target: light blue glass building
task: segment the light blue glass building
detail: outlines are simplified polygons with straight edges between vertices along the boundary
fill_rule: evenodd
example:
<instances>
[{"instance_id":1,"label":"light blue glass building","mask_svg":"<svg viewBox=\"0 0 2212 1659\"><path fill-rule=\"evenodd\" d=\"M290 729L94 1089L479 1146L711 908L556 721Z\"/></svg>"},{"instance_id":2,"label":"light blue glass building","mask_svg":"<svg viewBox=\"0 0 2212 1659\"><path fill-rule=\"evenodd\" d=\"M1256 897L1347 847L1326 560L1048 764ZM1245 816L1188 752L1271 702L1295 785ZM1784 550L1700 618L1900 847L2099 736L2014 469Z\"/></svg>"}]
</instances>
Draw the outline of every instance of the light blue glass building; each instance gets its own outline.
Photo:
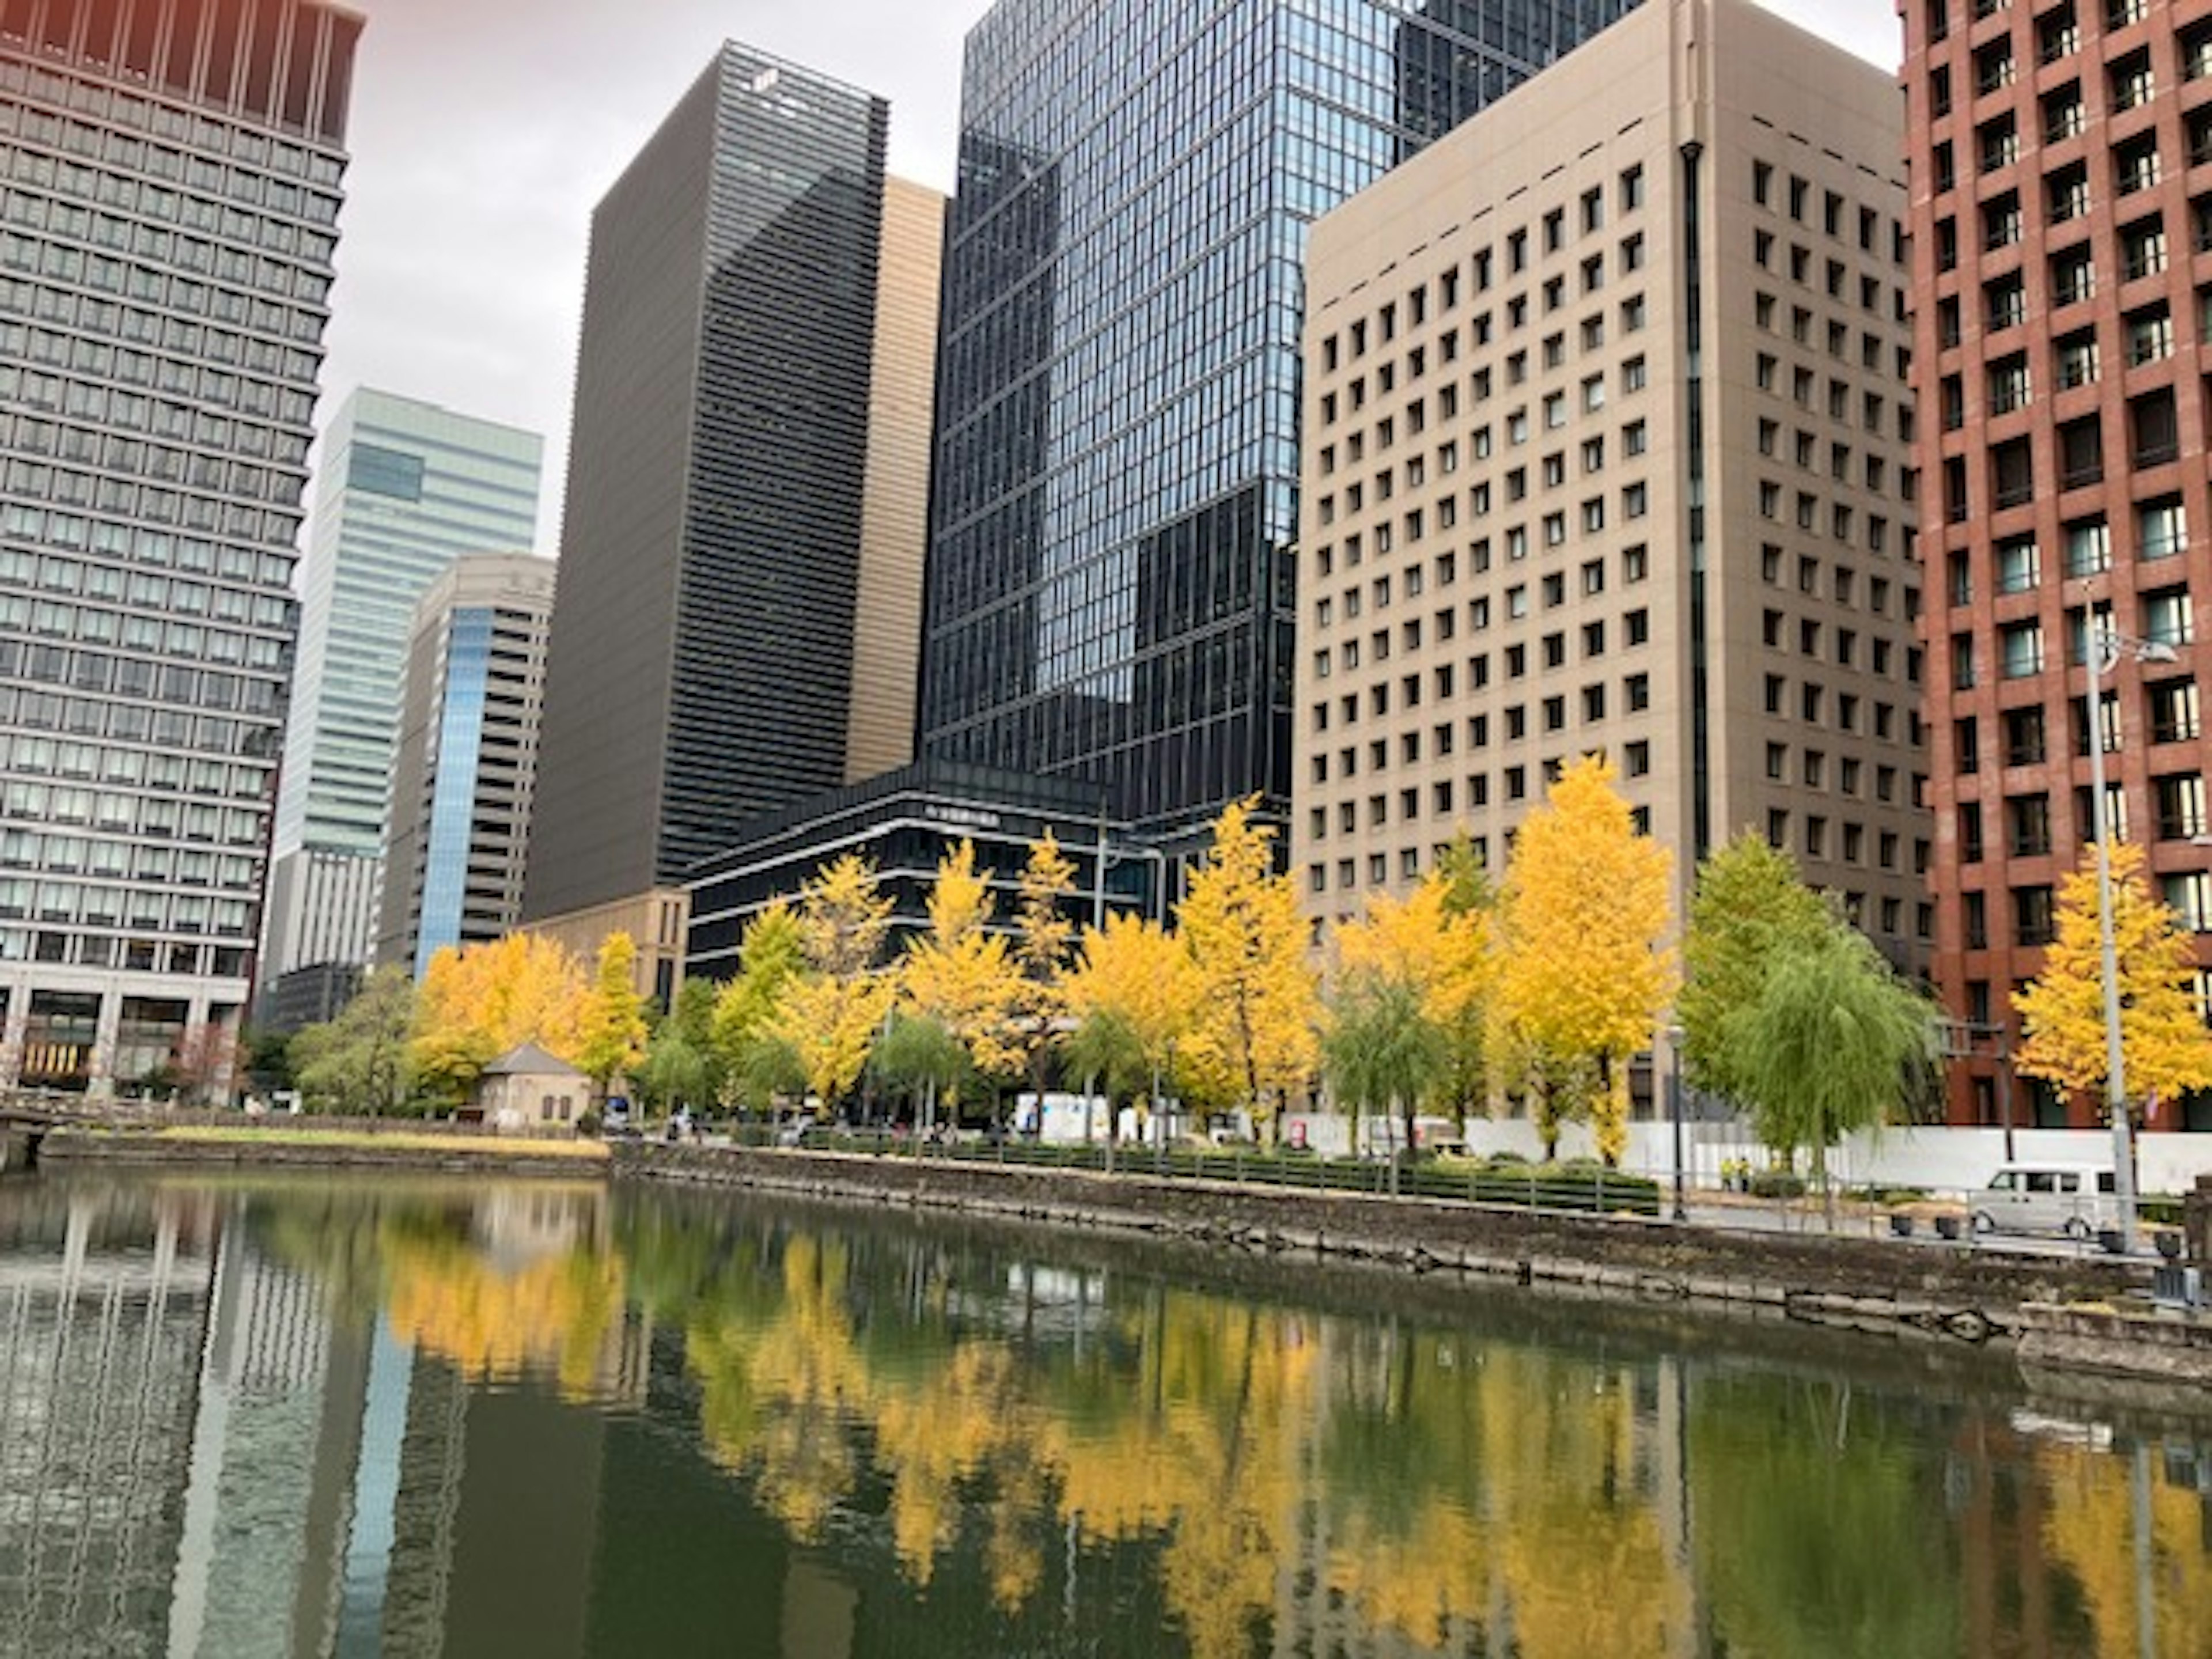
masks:
<instances>
[{"instance_id":1,"label":"light blue glass building","mask_svg":"<svg viewBox=\"0 0 2212 1659\"><path fill-rule=\"evenodd\" d=\"M938 441L919 730L927 757L1105 783L1121 818L1166 829L1258 792L1281 811L1289 795L1302 258L1309 223L1632 7L1632 0L1178 0L1144 7L1080 0L1000 0L966 41L958 190L948 234L940 327Z\"/></svg>"},{"instance_id":2,"label":"light blue glass building","mask_svg":"<svg viewBox=\"0 0 2212 1659\"><path fill-rule=\"evenodd\" d=\"M535 782L556 569L552 562L523 555L482 555L459 558L430 586L416 612L405 678L376 952L378 963L405 965L419 978L441 947L493 941L513 929L519 919Z\"/></svg>"},{"instance_id":3,"label":"light blue glass building","mask_svg":"<svg viewBox=\"0 0 2212 1659\"><path fill-rule=\"evenodd\" d=\"M430 584L461 555L528 550L536 540L543 441L538 434L456 413L435 405L363 387L347 399L324 439L304 570L299 657L276 819L263 984L313 965L366 963L374 943L402 689L416 606Z\"/></svg>"}]
</instances>

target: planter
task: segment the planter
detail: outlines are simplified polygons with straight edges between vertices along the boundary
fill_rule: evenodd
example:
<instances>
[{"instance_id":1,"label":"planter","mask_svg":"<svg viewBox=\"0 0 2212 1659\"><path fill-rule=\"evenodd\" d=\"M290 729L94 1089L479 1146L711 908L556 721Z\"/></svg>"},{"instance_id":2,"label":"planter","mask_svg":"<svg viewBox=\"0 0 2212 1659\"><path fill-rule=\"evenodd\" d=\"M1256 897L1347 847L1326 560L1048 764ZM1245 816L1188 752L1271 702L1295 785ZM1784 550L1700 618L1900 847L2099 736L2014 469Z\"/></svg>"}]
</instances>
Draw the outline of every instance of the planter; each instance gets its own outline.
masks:
<instances>
[{"instance_id":1,"label":"planter","mask_svg":"<svg viewBox=\"0 0 2212 1659\"><path fill-rule=\"evenodd\" d=\"M2124 1253L2125 1247L2124 1236L2120 1230L2114 1228L2100 1229L2096 1237L2100 1249L2107 1255L2120 1255Z\"/></svg>"},{"instance_id":2,"label":"planter","mask_svg":"<svg viewBox=\"0 0 2212 1659\"><path fill-rule=\"evenodd\" d=\"M1957 1241L1961 1236L1963 1229L1962 1218L1954 1215L1943 1215L1936 1218L1936 1227L1939 1236L1948 1241Z\"/></svg>"},{"instance_id":3,"label":"planter","mask_svg":"<svg viewBox=\"0 0 2212 1659\"><path fill-rule=\"evenodd\" d=\"M2182 1237L2178 1233L2171 1231L2162 1230L2153 1233L2152 1237L2158 1255L2168 1261L2179 1261L2182 1253Z\"/></svg>"},{"instance_id":4,"label":"planter","mask_svg":"<svg viewBox=\"0 0 2212 1659\"><path fill-rule=\"evenodd\" d=\"M1915 1220L1911 1215L1905 1213L1893 1213L1889 1218L1890 1230L1893 1236L1898 1237L1911 1237L1915 1230Z\"/></svg>"}]
</instances>

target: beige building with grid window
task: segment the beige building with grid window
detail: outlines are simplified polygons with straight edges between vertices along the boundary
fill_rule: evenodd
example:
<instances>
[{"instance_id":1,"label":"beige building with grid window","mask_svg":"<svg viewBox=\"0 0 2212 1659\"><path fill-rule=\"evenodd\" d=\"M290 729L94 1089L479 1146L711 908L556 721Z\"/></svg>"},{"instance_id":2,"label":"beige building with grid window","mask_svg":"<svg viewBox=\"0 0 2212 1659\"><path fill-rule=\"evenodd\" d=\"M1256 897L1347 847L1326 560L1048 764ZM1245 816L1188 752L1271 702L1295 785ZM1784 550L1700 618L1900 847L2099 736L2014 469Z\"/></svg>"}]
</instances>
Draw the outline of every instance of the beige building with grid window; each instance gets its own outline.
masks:
<instances>
[{"instance_id":1,"label":"beige building with grid window","mask_svg":"<svg viewBox=\"0 0 2212 1659\"><path fill-rule=\"evenodd\" d=\"M1653 0L1314 226L1307 270L1295 867L1316 919L1354 915L1372 891L1410 887L1460 829L1501 869L1516 827L1564 763L1593 750L1610 757L1641 823L1674 849L1685 898L1698 858L1740 830L1760 831L1793 853L1809 881L1837 890L1886 954L1917 965L1929 932L1919 667L1901 106L1890 77L1743 0Z\"/></svg>"}]
</instances>

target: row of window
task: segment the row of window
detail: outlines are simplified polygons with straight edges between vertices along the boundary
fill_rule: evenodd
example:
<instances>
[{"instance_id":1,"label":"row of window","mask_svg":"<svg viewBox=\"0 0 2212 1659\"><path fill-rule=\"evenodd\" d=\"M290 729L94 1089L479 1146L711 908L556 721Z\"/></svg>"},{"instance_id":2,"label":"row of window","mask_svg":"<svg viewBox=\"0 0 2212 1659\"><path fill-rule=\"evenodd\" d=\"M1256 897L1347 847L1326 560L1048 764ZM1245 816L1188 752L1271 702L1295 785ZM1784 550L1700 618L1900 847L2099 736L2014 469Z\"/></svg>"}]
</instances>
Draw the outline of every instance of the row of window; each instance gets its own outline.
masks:
<instances>
[{"instance_id":1,"label":"row of window","mask_svg":"<svg viewBox=\"0 0 2212 1659\"><path fill-rule=\"evenodd\" d=\"M2202 734L2199 695L2193 678L2154 681L2143 687L2142 730L2153 745L2196 742ZM1996 717L1995 736L1998 745L1990 757L1993 765L2012 769L2045 764L2050 755L2046 711L2041 703L2002 708ZM1952 770L1958 775L1978 775L1983 766L1983 718L1965 714L1952 721ZM2120 750L2121 703L2118 691L2106 691L2100 700L2106 751ZM2089 753L2085 704L2069 699L2066 716L2071 734L2071 751L2077 758Z\"/></svg>"},{"instance_id":2,"label":"row of window","mask_svg":"<svg viewBox=\"0 0 2212 1659\"><path fill-rule=\"evenodd\" d=\"M286 632L292 627L293 603L283 590L228 585L253 583L258 570L264 580L286 562L239 548L221 548L220 574L226 580L215 582L164 575L152 570L126 569L98 559L82 559L0 545L0 591L11 587L129 605L135 609L160 613L210 617L221 621ZM22 509L0 508L0 534L42 540L43 522L12 517Z\"/></svg>"},{"instance_id":3,"label":"row of window","mask_svg":"<svg viewBox=\"0 0 2212 1659\"><path fill-rule=\"evenodd\" d=\"M259 252L276 252L327 269L332 262L337 238L327 222L311 225L301 210L304 193L289 180L273 180L262 199L252 202L197 194L109 166L98 166L13 143L0 143L0 176L32 190L50 192L70 204L92 204L113 214L131 216L186 234L222 239ZM108 133L106 143L117 150L129 149L133 142L128 134ZM60 228L74 234L85 222L74 217Z\"/></svg>"},{"instance_id":4,"label":"row of window","mask_svg":"<svg viewBox=\"0 0 2212 1659\"><path fill-rule=\"evenodd\" d=\"M2153 776L2154 836L2160 841L2190 842L2207 833L2206 796L2203 776L2193 772ZM2048 856L2055 850L2051 797L2046 791L2004 797L2002 805L2003 854L2014 859ZM1989 849L1983 805L1978 801L1960 802L1955 811L1956 840L1962 864L1983 863ZM2105 823L2108 834L2124 837L2128 831L2125 797L2118 785L2107 786ZM2077 842L2086 844L2094 839L2092 790L2085 787L2074 791Z\"/></svg>"},{"instance_id":5,"label":"row of window","mask_svg":"<svg viewBox=\"0 0 2212 1659\"><path fill-rule=\"evenodd\" d=\"M173 332L159 312L0 271L0 316L29 320L91 337L89 349L96 351L100 341L121 341L125 345L175 350L188 356L206 356L185 352L185 342L197 338L204 348L214 331L193 334L191 324ZM282 380L248 373L232 374L230 382L211 383L227 392L224 409L300 431L310 429L319 356L314 350L285 348ZM157 401L152 408L155 424L173 424L176 417L170 404Z\"/></svg>"},{"instance_id":6,"label":"row of window","mask_svg":"<svg viewBox=\"0 0 2212 1659\"><path fill-rule=\"evenodd\" d=\"M252 850L258 849L267 823L265 811L243 808L220 808L208 804L151 799L140 804L137 825L127 832L150 839L182 840ZM90 789L11 780L0 786L0 800L9 820L104 830L125 834L125 825L104 823L100 817L102 795Z\"/></svg>"},{"instance_id":7,"label":"row of window","mask_svg":"<svg viewBox=\"0 0 2212 1659\"><path fill-rule=\"evenodd\" d=\"M1463 286L1477 295L1491 292L1502 275L1508 278L1530 274L1532 246L1545 258L1566 252L1569 241L1569 210L1562 204L1546 211L1534 234L1526 225L1506 234L1501 243L1476 249L1464 266L1457 263L1406 292L1401 314L1408 331L1426 325L1431 304L1439 314L1451 312L1461 301ZM1379 349L1397 338L1402 302L1395 299L1383 302L1371 318L1355 320L1322 340L1322 372L1335 373L1340 362L1357 362L1365 356L1371 343ZM1573 221L1577 236L1598 236L1607 227L1606 191L1594 185L1579 195ZM1636 163L1617 174L1613 191L1615 211L1625 215L1642 209L1646 195L1643 167ZM1641 268L1643 261L1641 234L1616 245L1614 254L1625 271ZM1518 326L1526 322L1528 296L1525 293L1508 302L1509 325ZM1586 277L1590 257L1597 258L1601 283L1602 252L1582 260ZM1565 277L1552 278L1563 299Z\"/></svg>"},{"instance_id":8,"label":"row of window","mask_svg":"<svg viewBox=\"0 0 2212 1659\"><path fill-rule=\"evenodd\" d=\"M0 867L17 872L75 875L227 890L252 896L258 885L258 860L246 855L24 830L0 830Z\"/></svg>"},{"instance_id":9,"label":"row of window","mask_svg":"<svg viewBox=\"0 0 2212 1659\"><path fill-rule=\"evenodd\" d=\"M184 893L172 894L137 885L112 886L100 883L0 876L0 921L27 921L55 925L210 936L239 940L248 939L252 907L248 900Z\"/></svg>"},{"instance_id":10,"label":"row of window","mask_svg":"<svg viewBox=\"0 0 2212 1659\"><path fill-rule=\"evenodd\" d=\"M13 58L0 66L0 89L26 100L0 99L0 130L45 148L62 160L96 164L223 200L258 206L322 227L337 224L344 161L341 153L307 146L198 113L188 107L68 76ZM71 106L89 119L61 111Z\"/></svg>"},{"instance_id":11,"label":"row of window","mask_svg":"<svg viewBox=\"0 0 2212 1659\"><path fill-rule=\"evenodd\" d=\"M76 249L86 259L126 263L129 273L120 280L92 280L91 286L115 290L142 271L187 273L212 279L263 301L246 313L270 331L312 339L319 335L323 320L313 311L327 304L331 276L291 257L276 257L264 244L199 237L172 228L173 222L149 223L26 190L8 168L9 188L0 204L0 221L53 246ZM292 301L293 306L270 305L268 301Z\"/></svg>"},{"instance_id":12,"label":"row of window","mask_svg":"<svg viewBox=\"0 0 2212 1659\"><path fill-rule=\"evenodd\" d=\"M106 783L120 791L197 796L213 800L261 800L267 793L271 768L230 760L219 750L145 750L39 734L40 727L0 734L0 769L20 778L47 777ZM134 794L101 795L96 808L97 819L105 828L129 829ZM0 831L0 840L15 831ZM210 734L216 722L206 722Z\"/></svg>"},{"instance_id":13,"label":"row of window","mask_svg":"<svg viewBox=\"0 0 2212 1659\"><path fill-rule=\"evenodd\" d=\"M1537 729L1547 737L1568 730L1570 701L1565 692L1543 696L1534 706ZM1602 724L1608 709L1608 682L1582 684L1577 702L1583 726ZM1498 727L1504 743L1522 742L1531 736L1531 704L1515 703L1502 709ZM1620 683L1622 711L1632 714L1649 711L1651 695L1648 673L1630 674ZM1467 747L1478 750L1489 747L1492 730L1491 715L1486 712L1466 717ZM1454 753L1455 724L1449 720L1435 724L1429 737L1429 758L1442 758ZM1417 730L1399 733L1397 763L1418 766L1424 761L1424 734ZM1367 687L1364 704L1370 714L1381 718L1389 714L1393 687L1385 680ZM1403 676L1398 685L1400 708L1407 711L1422 706L1423 676ZM1361 715L1362 696L1356 693L1345 695L1334 704L1341 727L1356 726ZM1312 705L1310 726L1318 737L1332 729L1332 704L1325 700ZM1449 698L1454 666L1447 664L1432 670L1439 702ZM1380 740L1370 744L1370 767L1378 769L1389 764L1389 744ZM1481 656L1470 660L1470 681L1487 685L1488 659ZM1354 775L1356 750L1341 751L1341 775ZM1558 645L1560 667L1565 666L1564 635L1549 636L1547 646ZM1316 768L1314 782L1326 781L1325 768Z\"/></svg>"},{"instance_id":14,"label":"row of window","mask_svg":"<svg viewBox=\"0 0 2212 1659\"><path fill-rule=\"evenodd\" d=\"M63 933L0 926L0 962L34 962L41 964L75 965L103 969L117 967L135 973L161 972L180 977L239 980L246 975L246 951L241 947Z\"/></svg>"},{"instance_id":15,"label":"row of window","mask_svg":"<svg viewBox=\"0 0 2212 1659\"><path fill-rule=\"evenodd\" d=\"M2051 945L2056 939L2057 908L2054 887L2036 884L2009 888L2005 894L2011 913L2013 945L2021 948L2039 948ZM2186 929L2199 934L2212 933L2212 872L2200 871L2163 874L2157 878L2161 898ZM1965 949L1975 951L1990 949L1990 894L1970 888L1960 894L1962 939Z\"/></svg>"},{"instance_id":16,"label":"row of window","mask_svg":"<svg viewBox=\"0 0 2212 1659\"><path fill-rule=\"evenodd\" d=\"M1826 236L1840 241L1854 233L1859 251L1879 257L1886 242L1890 263L1902 268L1909 257L1902 222L1872 207L1851 202L1833 188L1822 187L1820 191L1820 220ZM1802 225L1811 222L1814 183L1794 172L1781 173L1771 161L1754 157L1752 175L1753 199L1761 208L1786 212L1791 221Z\"/></svg>"},{"instance_id":17,"label":"row of window","mask_svg":"<svg viewBox=\"0 0 2212 1659\"><path fill-rule=\"evenodd\" d=\"M282 707L282 678L241 674L222 670L200 670L181 663L155 664L138 658L0 637L0 682L16 682L34 689L40 685L66 687L77 691L131 698L158 696L167 705L273 716Z\"/></svg>"},{"instance_id":18,"label":"row of window","mask_svg":"<svg viewBox=\"0 0 2212 1659\"><path fill-rule=\"evenodd\" d=\"M2140 617L2139 638L2179 647L2193 643L2193 607L2187 589L2172 587L2139 595ZM2041 619L2028 617L1999 624L1995 635L1996 667L2001 679L2035 678L2048 668ZM2100 606L2094 613L2083 607L2070 607L2066 616L2069 665L2078 666L2089 660L2092 638L2101 638L2109 628L2110 607ZM1975 641L1972 634L1959 634L1953 638L1953 682L1955 689L1968 689L1977 684Z\"/></svg>"}]
</instances>

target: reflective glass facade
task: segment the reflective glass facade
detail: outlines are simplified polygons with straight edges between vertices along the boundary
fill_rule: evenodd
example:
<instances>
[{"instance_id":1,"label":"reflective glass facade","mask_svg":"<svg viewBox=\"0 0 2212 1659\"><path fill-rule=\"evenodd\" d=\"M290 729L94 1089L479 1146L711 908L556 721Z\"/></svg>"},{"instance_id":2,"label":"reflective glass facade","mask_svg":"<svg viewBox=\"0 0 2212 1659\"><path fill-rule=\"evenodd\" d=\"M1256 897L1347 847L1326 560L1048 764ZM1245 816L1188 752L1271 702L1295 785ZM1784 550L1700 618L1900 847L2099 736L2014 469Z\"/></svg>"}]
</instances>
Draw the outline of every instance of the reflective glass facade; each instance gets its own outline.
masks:
<instances>
[{"instance_id":1,"label":"reflective glass facade","mask_svg":"<svg viewBox=\"0 0 2212 1659\"><path fill-rule=\"evenodd\" d=\"M1133 21L1130 7L1057 0L1002 0L968 37L958 190L948 235L921 714L924 753L973 763L1097 779L1133 821L1172 823L1255 790L1284 802L1289 791L1302 260L1309 222L1630 8L1635 0L1439 0L1415 8L1359 0L1175 0Z\"/></svg>"},{"instance_id":2,"label":"reflective glass facade","mask_svg":"<svg viewBox=\"0 0 2212 1659\"><path fill-rule=\"evenodd\" d=\"M424 962L441 947L459 944L462 906L466 887L468 856L494 620L489 610L473 608L454 612L447 649L445 699L440 723L437 768L425 858L417 961Z\"/></svg>"},{"instance_id":3,"label":"reflective glass facade","mask_svg":"<svg viewBox=\"0 0 2212 1659\"><path fill-rule=\"evenodd\" d=\"M366 963L374 939L377 870L388 832L389 798L411 624L416 603L437 576L464 555L530 550L536 539L543 440L537 434L367 387L348 397L323 438L303 574L299 656L275 828L275 870L263 964L264 981L297 968L331 961ZM363 879L308 872L303 853L362 860Z\"/></svg>"},{"instance_id":4,"label":"reflective glass facade","mask_svg":"<svg viewBox=\"0 0 2212 1659\"><path fill-rule=\"evenodd\" d=\"M134 7L52 0L0 7L0 1082L103 1088L191 1056L208 1027L233 1024L245 994L293 647L292 576L346 157L339 145L359 18L333 8L282 0L254 10L144 0Z\"/></svg>"},{"instance_id":5,"label":"reflective glass facade","mask_svg":"<svg viewBox=\"0 0 2212 1659\"><path fill-rule=\"evenodd\" d=\"M889 109L883 99L732 44L670 116L594 213L562 557L545 709L544 786L531 842L526 914L533 922L642 895L729 844L749 818L846 780Z\"/></svg>"},{"instance_id":6,"label":"reflective glass facade","mask_svg":"<svg viewBox=\"0 0 2212 1659\"><path fill-rule=\"evenodd\" d=\"M523 864L533 796L550 620L556 582L553 562L520 555L464 556L427 592L414 617L393 776L392 823L384 870L377 959L422 973L438 948L495 940L513 929L520 914Z\"/></svg>"}]
</instances>

